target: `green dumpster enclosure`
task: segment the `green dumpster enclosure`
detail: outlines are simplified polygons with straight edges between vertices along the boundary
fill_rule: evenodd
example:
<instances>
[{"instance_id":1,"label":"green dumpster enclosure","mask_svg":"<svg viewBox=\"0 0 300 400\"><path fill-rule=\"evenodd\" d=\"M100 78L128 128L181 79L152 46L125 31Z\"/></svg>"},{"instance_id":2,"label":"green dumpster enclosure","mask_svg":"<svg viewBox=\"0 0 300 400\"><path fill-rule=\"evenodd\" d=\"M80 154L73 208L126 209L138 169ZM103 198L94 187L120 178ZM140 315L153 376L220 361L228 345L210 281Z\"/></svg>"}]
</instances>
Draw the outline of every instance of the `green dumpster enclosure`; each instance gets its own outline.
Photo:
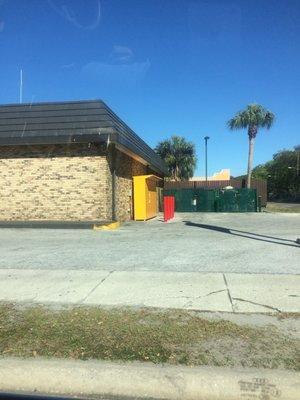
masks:
<instances>
[{"instance_id":1,"label":"green dumpster enclosure","mask_svg":"<svg viewBox=\"0 0 300 400\"><path fill-rule=\"evenodd\" d=\"M257 212L257 194L256 189L248 189L244 188L238 189L214 189L192 188L185 189L164 189L164 195L171 195L175 197L175 211L180 212Z\"/></svg>"}]
</instances>

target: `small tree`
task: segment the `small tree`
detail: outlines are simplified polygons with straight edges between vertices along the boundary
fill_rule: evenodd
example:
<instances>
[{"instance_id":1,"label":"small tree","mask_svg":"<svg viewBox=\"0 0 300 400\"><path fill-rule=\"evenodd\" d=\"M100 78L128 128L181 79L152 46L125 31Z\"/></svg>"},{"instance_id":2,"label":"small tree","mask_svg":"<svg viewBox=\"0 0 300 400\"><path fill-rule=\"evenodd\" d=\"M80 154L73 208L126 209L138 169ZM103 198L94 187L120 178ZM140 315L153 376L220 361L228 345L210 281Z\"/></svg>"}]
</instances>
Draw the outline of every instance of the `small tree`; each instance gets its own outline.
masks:
<instances>
[{"instance_id":1,"label":"small tree","mask_svg":"<svg viewBox=\"0 0 300 400\"><path fill-rule=\"evenodd\" d=\"M264 164L260 164L253 168L252 173L252 177L254 178L267 180L269 176L268 163Z\"/></svg>"},{"instance_id":2,"label":"small tree","mask_svg":"<svg viewBox=\"0 0 300 400\"><path fill-rule=\"evenodd\" d=\"M299 162L299 157L298 146L295 146L294 150L282 150L273 155L273 159L257 166L253 169L252 174L253 177L261 179L266 179L268 182L267 189L268 187L268 196L270 200L300 201L300 179L298 170Z\"/></svg>"},{"instance_id":3,"label":"small tree","mask_svg":"<svg viewBox=\"0 0 300 400\"><path fill-rule=\"evenodd\" d=\"M270 194L272 198L277 199L293 200L298 201L300 198L300 180L297 174L297 151L287 150L282 150L273 155L273 161L266 163L267 168L269 172L269 176L268 189Z\"/></svg>"},{"instance_id":4,"label":"small tree","mask_svg":"<svg viewBox=\"0 0 300 400\"><path fill-rule=\"evenodd\" d=\"M193 176L196 165L195 147L193 143L189 142L184 138L179 136L173 136L169 139L159 142L155 149L155 150L159 155L165 162L166 164L171 178L177 181L191 178Z\"/></svg>"},{"instance_id":5,"label":"small tree","mask_svg":"<svg viewBox=\"0 0 300 400\"><path fill-rule=\"evenodd\" d=\"M266 110L263 106L256 104L251 104L243 111L238 112L233 118L228 121L228 125L231 130L244 129L248 129L249 146L248 157L247 180L247 188L251 188L251 177L253 164L254 146L256 136L259 128L264 128L269 129L272 125L275 118L274 114L270 111Z\"/></svg>"}]
</instances>

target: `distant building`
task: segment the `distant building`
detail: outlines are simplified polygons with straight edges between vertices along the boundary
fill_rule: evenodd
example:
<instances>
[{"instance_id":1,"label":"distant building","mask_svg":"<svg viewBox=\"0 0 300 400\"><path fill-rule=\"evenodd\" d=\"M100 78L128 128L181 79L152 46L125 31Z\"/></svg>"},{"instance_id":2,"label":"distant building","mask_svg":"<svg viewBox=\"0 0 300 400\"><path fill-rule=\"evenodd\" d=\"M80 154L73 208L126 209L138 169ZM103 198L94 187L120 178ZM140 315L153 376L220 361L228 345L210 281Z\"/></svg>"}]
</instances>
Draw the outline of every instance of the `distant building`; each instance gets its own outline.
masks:
<instances>
[{"instance_id":1,"label":"distant building","mask_svg":"<svg viewBox=\"0 0 300 400\"><path fill-rule=\"evenodd\" d=\"M210 181L223 181L230 180L230 169L223 169L219 172L217 172L207 178ZM195 176L190 179L192 181L205 181L206 179L205 177L201 176Z\"/></svg>"}]
</instances>

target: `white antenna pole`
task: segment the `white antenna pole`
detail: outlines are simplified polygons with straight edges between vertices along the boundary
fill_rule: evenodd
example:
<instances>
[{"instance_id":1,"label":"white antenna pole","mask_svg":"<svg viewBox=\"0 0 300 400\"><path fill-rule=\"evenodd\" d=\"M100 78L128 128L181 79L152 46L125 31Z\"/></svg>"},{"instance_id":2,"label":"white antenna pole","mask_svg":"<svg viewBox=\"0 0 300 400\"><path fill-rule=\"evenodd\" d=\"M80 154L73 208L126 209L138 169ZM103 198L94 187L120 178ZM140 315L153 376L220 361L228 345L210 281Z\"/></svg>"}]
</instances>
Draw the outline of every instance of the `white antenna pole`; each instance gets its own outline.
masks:
<instances>
[{"instance_id":1,"label":"white antenna pole","mask_svg":"<svg viewBox=\"0 0 300 400\"><path fill-rule=\"evenodd\" d=\"M19 98L19 102L22 103L23 91L23 71L21 68L20 73L20 87Z\"/></svg>"}]
</instances>

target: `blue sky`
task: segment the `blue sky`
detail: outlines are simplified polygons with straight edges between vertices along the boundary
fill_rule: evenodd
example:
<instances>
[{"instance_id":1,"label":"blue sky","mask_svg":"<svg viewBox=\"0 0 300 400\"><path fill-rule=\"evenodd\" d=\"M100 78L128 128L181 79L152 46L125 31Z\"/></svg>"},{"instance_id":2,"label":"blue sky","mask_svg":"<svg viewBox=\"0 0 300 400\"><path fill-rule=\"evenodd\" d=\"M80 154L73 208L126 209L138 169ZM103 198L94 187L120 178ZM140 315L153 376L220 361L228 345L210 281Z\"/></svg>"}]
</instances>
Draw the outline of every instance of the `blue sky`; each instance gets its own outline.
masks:
<instances>
[{"instance_id":1,"label":"blue sky","mask_svg":"<svg viewBox=\"0 0 300 400\"><path fill-rule=\"evenodd\" d=\"M234 176L245 173L248 147L246 131L229 132L225 122L236 112L252 102L261 103L277 115L276 124L269 132L261 131L257 138L254 163L258 164L270 159L277 150L292 147L300 142L300 0L193 0L0 0L0 103L13 103L19 100L19 70L23 67L24 81L23 101L73 100L101 98L151 146L173 134L182 135L196 144L198 160L197 175L204 175L204 136L209 135L209 174L223 168L230 168Z\"/></svg>"}]
</instances>

